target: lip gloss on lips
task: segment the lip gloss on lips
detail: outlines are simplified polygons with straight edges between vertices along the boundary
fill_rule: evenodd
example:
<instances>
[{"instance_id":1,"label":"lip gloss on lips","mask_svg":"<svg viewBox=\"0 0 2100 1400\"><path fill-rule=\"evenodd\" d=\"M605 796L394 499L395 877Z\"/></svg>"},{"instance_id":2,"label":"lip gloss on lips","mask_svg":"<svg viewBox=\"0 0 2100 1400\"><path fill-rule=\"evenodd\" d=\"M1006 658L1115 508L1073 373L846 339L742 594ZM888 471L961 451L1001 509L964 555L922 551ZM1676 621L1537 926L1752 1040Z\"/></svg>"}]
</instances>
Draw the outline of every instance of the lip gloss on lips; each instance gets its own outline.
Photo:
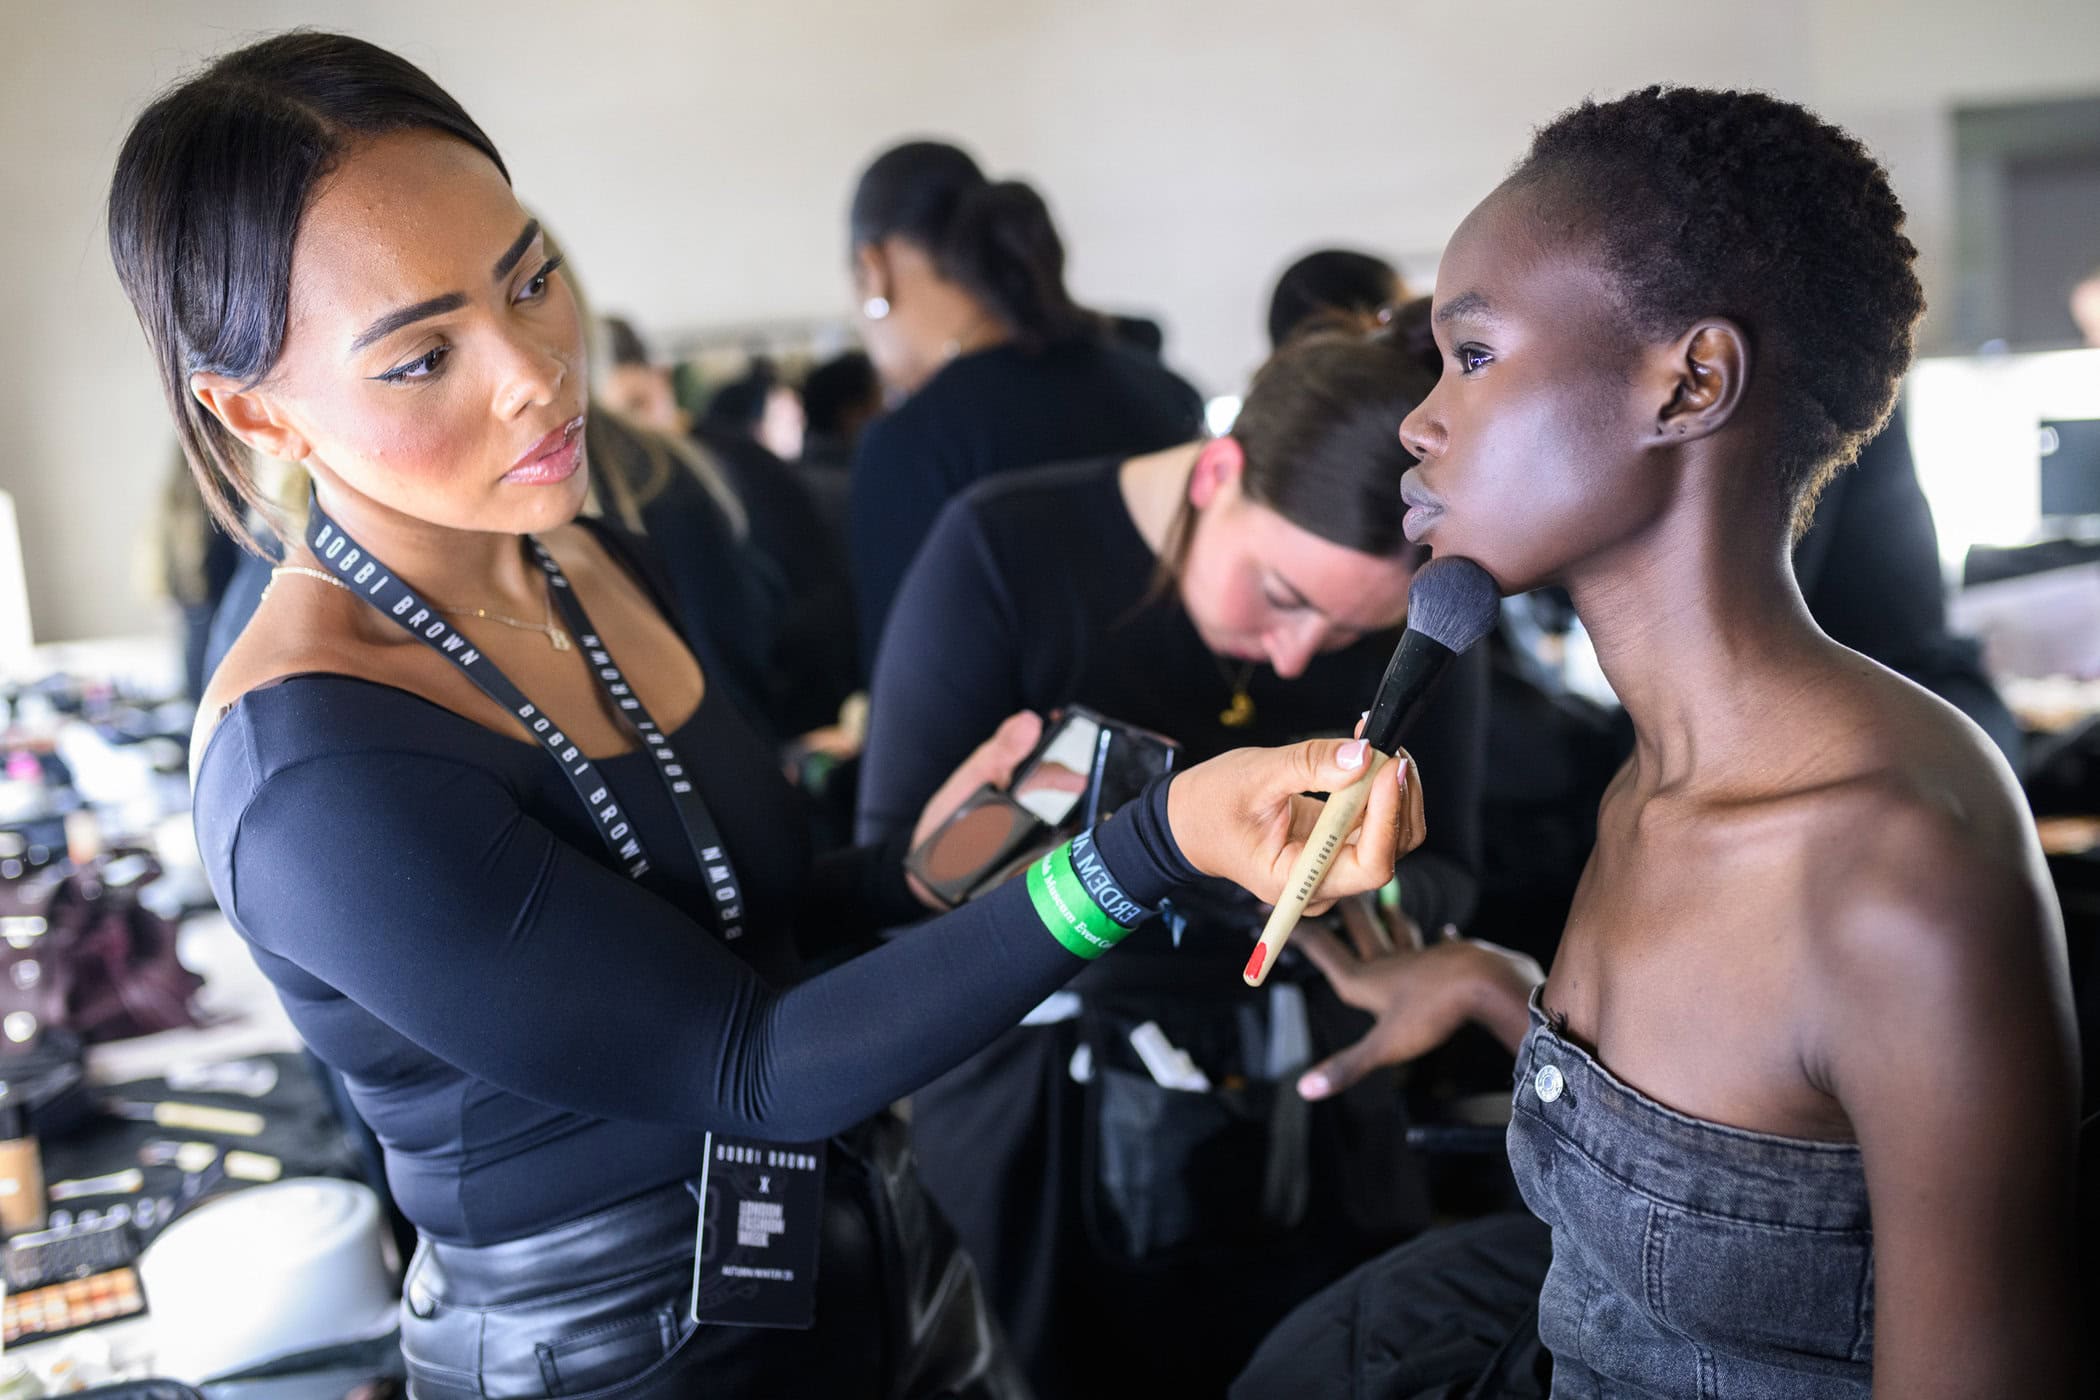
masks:
<instances>
[{"instance_id":1,"label":"lip gloss on lips","mask_svg":"<svg viewBox=\"0 0 2100 1400\"><path fill-rule=\"evenodd\" d=\"M585 418L581 415L546 435L502 478L505 483L531 485L559 484L572 476L582 465L582 429Z\"/></svg>"}]
</instances>

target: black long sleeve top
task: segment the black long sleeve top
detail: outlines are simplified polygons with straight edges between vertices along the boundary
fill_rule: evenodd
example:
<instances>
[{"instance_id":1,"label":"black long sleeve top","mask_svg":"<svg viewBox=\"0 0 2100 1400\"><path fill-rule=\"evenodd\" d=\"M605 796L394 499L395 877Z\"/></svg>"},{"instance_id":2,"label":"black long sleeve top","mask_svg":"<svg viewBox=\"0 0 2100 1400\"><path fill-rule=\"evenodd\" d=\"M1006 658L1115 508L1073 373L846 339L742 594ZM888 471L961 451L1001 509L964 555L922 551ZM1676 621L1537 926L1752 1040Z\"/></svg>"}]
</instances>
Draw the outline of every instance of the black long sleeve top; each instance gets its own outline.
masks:
<instances>
[{"instance_id":1,"label":"black long sleeve top","mask_svg":"<svg viewBox=\"0 0 2100 1400\"><path fill-rule=\"evenodd\" d=\"M733 706L710 694L671 738L711 809L745 886L745 936L725 945L695 913L709 906L708 886L647 754L631 753L598 764L650 851L653 868L641 883L619 873L576 792L539 747L504 736L406 691L345 675L300 674L247 693L223 717L201 760L194 818L213 888L310 1046L345 1076L356 1105L383 1143L394 1193L410 1219L433 1237L472 1244L516 1238L694 1174L707 1130L799 1141L833 1134L962 1061L1084 966L1044 929L1020 885L801 981L801 957L920 911L902 882L901 840L812 861L793 796ZM1151 904L1194 876L1166 831L1164 783L1099 828L1100 855L1135 899Z\"/></svg>"},{"instance_id":2,"label":"black long sleeve top","mask_svg":"<svg viewBox=\"0 0 2100 1400\"><path fill-rule=\"evenodd\" d=\"M1220 721L1232 693L1226 673L1172 597L1143 607L1157 561L1122 502L1115 457L1004 474L973 489L946 509L900 594L877 666L860 790L859 837L876 841L908 832L925 800L968 751L1013 711L1077 704L1179 740L1190 763L1233 748L1347 733L1372 699L1399 633L1381 633L1315 658L1302 676L1285 682L1264 668L1249 680L1256 720L1244 729ZM1481 854L1480 799L1486 747L1487 655L1480 647L1455 663L1404 742L1421 767L1428 832L1424 845L1400 863L1405 906L1429 930L1468 918L1476 897ZM1132 954L1171 946L1156 926L1135 936L1106 977L1137 971ZM1246 939L1236 934L1211 950L1236 968L1246 957Z\"/></svg>"},{"instance_id":3,"label":"black long sleeve top","mask_svg":"<svg viewBox=\"0 0 2100 1400\"><path fill-rule=\"evenodd\" d=\"M1102 454L1138 455L1193 438L1202 427L1202 403L1193 388L1154 358L1105 340L1078 338L1030 352L1010 343L958 358L945 366L913 396L863 432L851 468L850 546L864 666L872 671L883 626L904 577L948 500L992 473Z\"/></svg>"}]
</instances>

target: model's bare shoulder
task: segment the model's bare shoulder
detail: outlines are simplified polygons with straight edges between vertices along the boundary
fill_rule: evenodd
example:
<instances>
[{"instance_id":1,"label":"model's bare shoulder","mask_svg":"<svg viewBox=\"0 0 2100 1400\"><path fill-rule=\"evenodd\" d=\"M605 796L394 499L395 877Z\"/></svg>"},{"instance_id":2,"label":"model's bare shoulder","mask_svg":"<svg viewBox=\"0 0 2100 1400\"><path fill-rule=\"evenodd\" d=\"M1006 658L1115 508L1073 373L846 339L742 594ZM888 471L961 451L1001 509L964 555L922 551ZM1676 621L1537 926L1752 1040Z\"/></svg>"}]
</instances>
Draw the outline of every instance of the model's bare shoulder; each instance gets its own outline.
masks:
<instances>
[{"instance_id":1,"label":"model's bare shoulder","mask_svg":"<svg viewBox=\"0 0 2100 1400\"><path fill-rule=\"evenodd\" d=\"M1978 755L1960 729L1915 711L1886 716L1882 736L1893 756L1885 767L1826 795L1815 814L1819 839L1799 973L1801 1048L1810 1080L1836 1102L1862 1149L1875 1226L1877 1382L1890 1380L1890 1393L1921 1394L1917 1359L1951 1307L1983 1321L1976 1336L2003 1339L2002 1355L1966 1347L1932 1373L1952 1377L1945 1394L1998 1394L2009 1364L2037 1379L2024 1393L2064 1395L2054 1364L2063 1332L2078 1082L2068 971L2061 922L2024 804L1997 754Z\"/></svg>"},{"instance_id":2,"label":"model's bare shoulder","mask_svg":"<svg viewBox=\"0 0 2100 1400\"><path fill-rule=\"evenodd\" d=\"M2003 760L1963 719L1913 713L1888 715L1880 741L1891 749L1887 762L1818 795L1804 828L1810 984L1826 1036L1848 1034L1893 1015L1937 1018L1954 1046L2009 1017L2068 1017L2068 975L2061 921L2027 808Z\"/></svg>"},{"instance_id":3,"label":"model's bare shoulder","mask_svg":"<svg viewBox=\"0 0 2100 1400\"><path fill-rule=\"evenodd\" d=\"M2025 808L2016 777L1991 738L1960 710L1923 687L1869 659L1832 644L1840 659L1831 671L1832 683L1822 688L1832 708L1833 727L1843 727L1856 742L1869 770L1913 773L1926 783L1974 794L1971 800L2002 813Z\"/></svg>"}]
</instances>

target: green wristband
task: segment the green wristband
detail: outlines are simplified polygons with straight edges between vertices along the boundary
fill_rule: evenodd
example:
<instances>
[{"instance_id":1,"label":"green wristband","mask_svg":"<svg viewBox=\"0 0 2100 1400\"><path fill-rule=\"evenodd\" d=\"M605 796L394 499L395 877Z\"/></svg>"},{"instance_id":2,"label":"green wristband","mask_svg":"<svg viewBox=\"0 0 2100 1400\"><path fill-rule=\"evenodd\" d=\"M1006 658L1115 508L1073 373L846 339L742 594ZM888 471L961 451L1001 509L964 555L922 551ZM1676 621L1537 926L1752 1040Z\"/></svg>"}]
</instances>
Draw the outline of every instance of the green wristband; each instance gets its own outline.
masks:
<instances>
[{"instance_id":1,"label":"green wristband","mask_svg":"<svg viewBox=\"0 0 2100 1400\"><path fill-rule=\"evenodd\" d=\"M1038 916L1055 938L1070 952L1086 961L1098 958L1132 931L1109 916L1093 898L1075 870L1071 857L1072 843L1066 843L1029 865L1025 883Z\"/></svg>"}]
</instances>

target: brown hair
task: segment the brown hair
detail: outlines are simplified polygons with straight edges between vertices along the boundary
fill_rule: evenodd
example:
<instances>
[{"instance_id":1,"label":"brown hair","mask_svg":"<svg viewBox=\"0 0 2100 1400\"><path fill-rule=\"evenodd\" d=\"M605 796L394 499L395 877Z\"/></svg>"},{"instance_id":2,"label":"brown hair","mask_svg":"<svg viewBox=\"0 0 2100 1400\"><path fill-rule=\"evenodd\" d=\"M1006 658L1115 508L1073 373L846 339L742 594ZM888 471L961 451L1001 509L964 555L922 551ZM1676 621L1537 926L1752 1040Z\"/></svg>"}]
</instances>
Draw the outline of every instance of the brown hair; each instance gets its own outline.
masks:
<instances>
[{"instance_id":1,"label":"brown hair","mask_svg":"<svg viewBox=\"0 0 2100 1400\"><path fill-rule=\"evenodd\" d=\"M1326 333L1295 339L1271 356L1255 376L1231 432L1245 459L1239 487L1246 499L1276 512L1295 526L1349 549L1376 556L1403 557L1415 551L1400 528L1407 508L1400 495L1400 477L1416 461L1399 442L1398 425L1434 388L1437 374L1389 330L1365 337ZM1196 510L1185 497L1165 539L1148 603L1171 594L1191 546Z\"/></svg>"}]
</instances>

